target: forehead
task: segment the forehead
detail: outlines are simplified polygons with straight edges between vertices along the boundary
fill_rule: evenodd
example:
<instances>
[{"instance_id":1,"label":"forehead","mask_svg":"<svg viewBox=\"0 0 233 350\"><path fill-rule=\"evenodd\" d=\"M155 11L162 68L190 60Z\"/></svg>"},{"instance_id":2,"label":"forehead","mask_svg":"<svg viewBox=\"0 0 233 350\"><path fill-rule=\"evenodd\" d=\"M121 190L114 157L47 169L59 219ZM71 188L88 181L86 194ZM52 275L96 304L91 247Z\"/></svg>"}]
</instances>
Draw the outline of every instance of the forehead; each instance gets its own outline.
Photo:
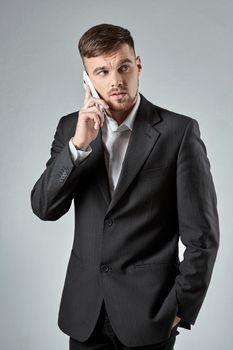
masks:
<instances>
[{"instance_id":1,"label":"forehead","mask_svg":"<svg viewBox=\"0 0 233 350\"><path fill-rule=\"evenodd\" d=\"M91 58L84 57L84 62L87 67L91 68L95 68L99 66L113 66L125 59L130 59L133 63L135 55L133 49L127 44L122 44L118 49L110 53L105 54L95 57L89 57Z\"/></svg>"}]
</instances>

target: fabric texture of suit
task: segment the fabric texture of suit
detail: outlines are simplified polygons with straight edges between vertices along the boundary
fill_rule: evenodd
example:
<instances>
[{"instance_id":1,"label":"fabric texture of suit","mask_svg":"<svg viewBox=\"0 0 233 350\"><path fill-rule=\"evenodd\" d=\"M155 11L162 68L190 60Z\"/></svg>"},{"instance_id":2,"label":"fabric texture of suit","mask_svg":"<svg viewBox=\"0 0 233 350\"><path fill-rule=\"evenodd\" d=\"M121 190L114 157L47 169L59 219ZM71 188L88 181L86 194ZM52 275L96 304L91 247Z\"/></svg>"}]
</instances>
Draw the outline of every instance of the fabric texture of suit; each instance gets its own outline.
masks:
<instances>
[{"instance_id":1,"label":"fabric texture of suit","mask_svg":"<svg viewBox=\"0 0 233 350\"><path fill-rule=\"evenodd\" d=\"M58 325L63 332L80 341L85 341L91 334L97 321L103 300L112 326L120 341L127 346L143 346L163 341L169 337L175 316L181 317L180 327L190 328L195 322L205 297L210 282L219 244L219 227L216 195L205 145L201 139L198 122L193 118L172 112L153 104L140 94L141 100L115 192L111 199L100 131L95 140L91 142L92 151L89 156L76 166L72 160L68 143L75 132L78 112L62 117L59 121L51 148L51 156L43 173L35 184L31 192L31 203L33 212L42 220L57 220L68 211L74 200L75 227L74 238L67 270L59 311ZM183 260L179 262L178 247L179 236L186 247Z\"/></svg>"}]
</instances>

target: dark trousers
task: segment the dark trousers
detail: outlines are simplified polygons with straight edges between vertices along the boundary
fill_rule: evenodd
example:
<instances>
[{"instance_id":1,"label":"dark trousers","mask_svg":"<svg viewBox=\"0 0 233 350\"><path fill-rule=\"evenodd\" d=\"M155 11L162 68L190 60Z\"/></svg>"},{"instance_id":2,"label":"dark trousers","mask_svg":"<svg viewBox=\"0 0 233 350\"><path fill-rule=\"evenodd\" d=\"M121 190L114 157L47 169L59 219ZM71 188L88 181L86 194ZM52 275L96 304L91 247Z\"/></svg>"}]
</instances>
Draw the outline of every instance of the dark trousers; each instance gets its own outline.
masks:
<instances>
[{"instance_id":1,"label":"dark trousers","mask_svg":"<svg viewBox=\"0 0 233 350\"><path fill-rule=\"evenodd\" d=\"M105 307L103 302L101 311L95 328L93 332L89 338L84 342L80 342L73 338L69 337L69 349L72 350L125 350L173 350L176 339L176 337L179 333L177 329L178 325L173 328L170 337L165 341L155 344L144 346L128 347L121 343L114 332L111 326Z\"/></svg>"}]
</instances>

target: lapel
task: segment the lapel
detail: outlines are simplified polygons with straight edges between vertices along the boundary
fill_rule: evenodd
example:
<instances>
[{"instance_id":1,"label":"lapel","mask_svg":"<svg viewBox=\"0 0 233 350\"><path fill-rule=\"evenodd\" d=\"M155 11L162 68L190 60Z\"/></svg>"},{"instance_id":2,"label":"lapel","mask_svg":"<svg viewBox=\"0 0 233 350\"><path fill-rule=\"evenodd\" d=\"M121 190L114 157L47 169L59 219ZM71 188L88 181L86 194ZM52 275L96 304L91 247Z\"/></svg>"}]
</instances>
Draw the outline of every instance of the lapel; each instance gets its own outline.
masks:
<instances>
[{"instance_id":1,"label":"lapel","mask_svg":"<svg viewBox=\"0 0 233 350\"><path fill-rule=\"evenodd\" d=\"M100 132L95 140L93 141L92 146L95 156L96 163L98 166L98 171L97 184L104 198L108 205L106 215L112 210L125 192L143 165L157 141L161 132L154 128L154 125L160 122L161 118L157 111L155 106L148 101L142 94L140 94L141 98L140 104L135 119L128 146L126 152L118 182L112 198L110 196L108 177L104 156L104 150L102 140L102 133Z\"/></svg>"}]
</instances>

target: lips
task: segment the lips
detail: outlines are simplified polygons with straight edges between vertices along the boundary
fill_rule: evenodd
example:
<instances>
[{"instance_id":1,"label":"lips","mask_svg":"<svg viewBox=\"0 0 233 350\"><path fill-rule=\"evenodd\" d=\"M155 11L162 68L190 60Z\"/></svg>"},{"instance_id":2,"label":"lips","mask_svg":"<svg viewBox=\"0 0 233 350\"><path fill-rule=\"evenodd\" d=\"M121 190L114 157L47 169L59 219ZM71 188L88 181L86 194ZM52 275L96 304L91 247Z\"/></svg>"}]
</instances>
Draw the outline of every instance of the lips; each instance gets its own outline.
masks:
<instances>
[{"instance_id":1,"label":"lips","mask_svg":"<svg viewBox=\"0 0 233 350\"><path fill-rule=\"evenodd\" d=\"M113 93L109 96L116 99L120 99L124 97L126 94L126 92L122 92L124 91L121 92Z\"/></svg>"},{"instance_id":2,"label":"lips","mask_svg":"<svg viewBox=\"0 0 233 350\"><path fill-rule=\"evenodd\" d=\"M119 91L117 92L111 93L110 96L114 96L123 95L127 93L126 91Z\"/></svg>"},{"instance_id":3,"label":"lips","mask_svg":"<svg viewBox=\"0 0 233 350\"><path fill-rule=\"evenodd\" d=\"M117 101L121 101L125 98L126 94L127 93L120 93L116 94L110 95L110 98L113 100Z\"/></svg>"}]
</instances>

